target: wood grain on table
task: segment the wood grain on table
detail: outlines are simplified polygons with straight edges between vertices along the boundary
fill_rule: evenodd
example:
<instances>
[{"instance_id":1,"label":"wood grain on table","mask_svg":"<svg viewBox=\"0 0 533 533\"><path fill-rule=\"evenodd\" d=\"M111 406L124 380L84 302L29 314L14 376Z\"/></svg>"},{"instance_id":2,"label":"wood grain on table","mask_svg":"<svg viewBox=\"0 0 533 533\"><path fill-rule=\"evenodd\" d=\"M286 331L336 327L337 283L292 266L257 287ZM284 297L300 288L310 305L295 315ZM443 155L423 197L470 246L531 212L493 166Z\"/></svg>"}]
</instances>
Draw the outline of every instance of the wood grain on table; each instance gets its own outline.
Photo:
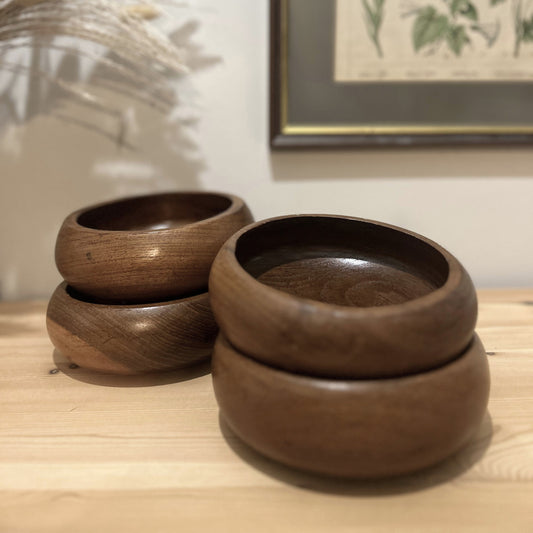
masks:
<instances>
[{"instance_id":1,"label":"wood grain on table","mask_svg":"<svg viewBox=\"0 0 533 533\"><path fill-rule=\"evenodd\" d=\"M241 443L220 420L211 385L208 365L185 372L142 377L122 377L99 375L74 367L55 352L45 332L45 302L0 303L0 533L30 533L34 531L96 532L111 531L146 532L272 532L401 531L458 531L533 532L533 290L481 290L478 332L488 352L492 378L490 409L472 445L438 467L406 478L370 483L327 480L290 470L263 458Z\"/></svg>"}]
</instances>

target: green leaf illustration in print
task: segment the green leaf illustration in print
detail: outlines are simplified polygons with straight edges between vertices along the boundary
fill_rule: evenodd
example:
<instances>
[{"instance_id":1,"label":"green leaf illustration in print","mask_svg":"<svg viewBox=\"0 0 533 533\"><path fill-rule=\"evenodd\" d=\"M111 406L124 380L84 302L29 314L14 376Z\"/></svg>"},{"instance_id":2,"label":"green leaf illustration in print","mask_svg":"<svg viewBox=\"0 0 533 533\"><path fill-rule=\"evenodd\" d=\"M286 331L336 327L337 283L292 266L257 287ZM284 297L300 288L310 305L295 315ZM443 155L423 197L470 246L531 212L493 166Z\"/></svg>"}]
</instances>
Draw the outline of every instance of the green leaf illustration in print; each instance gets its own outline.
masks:
<instances>
[{"instance_id":1,"label":"green leaf illustration in print","mask_svg":"<svg viewBox=\"0 0 533 533\"><path fill-rule=\"evenodd\" d=\"M446 36L447 41L449 48L453 51L456 56L460 56L463 49L466 44L470 43L470 40L467 34L466 30L464 26L451 26L448 30Z\"/></svg>"},{"instance_id":2,"label":"green leaf illustration in print","mask_svg":"<svg viewBox=\"0 0 533 533\"><path fill-rule=\"evenodd\" d=\"M491 0L491 6L495 6L502 3L508 1L506 0Z\"/></svg>"},{"instance_id":3,"label":"green leaf illustration in print","mask_svg":"<svg viewBox=\"0 0 533 533\"><path fill-rule=\"evenodd\" d=\"M499 37L501 29L501 25L499 20L495 21L497 22L482 24L472 24L470 28L471 32L479 33L485 40L489 48L492 47Z\"/></svg>"},{"instance_id":4,"label":"green leaf illustration in print","mask_svg":"<svg viewBox=\"0 0 533 533\"><path fill-rule=\"evenodd\" d=\"M492 23L480 23L479 10L474 0L443 0L445 12L441 12L433 6L428 5L417 9L410 13L416 15L412 32L413 47L416 53L428 47L429 52L434 52L437 47L444 45L456 56L460 56L466 46L472 42L471 37L476 33L484 38L488 47L491 47L498 38L500 33L500 25L499 21ZM495 4L506 0L491 0Z\"/></svg>"},{"instance_id":5,"label":"green leaf illustration in print","mask_svg":"<svg viewBox=\"0 0 533 533\"><path fill-rule=\"evenodd\" d=\"M369 37L374 45L379 56L379 57L383 57L383 52L380 40L380 32L383 22L385 14L385 0L362 0L365 16L365 23Z\"/></svg>"},{"instance_id":6,"label":"green leaf illustration in print","mask_svg":"<svg viewBox=\"0 0 533 533\"><path fill-rule=\"evenodd\" d=\"M523 41L526 42L533 42L533 17L532 17L528 20L528 19L524 20L522 24L523 26Z\"/></svg>"},{"instance_id":7,"label":"green leaf illustration in print","mask_svg":"<svg viewBox=\"0 0 533 533\"><path fill-rule=\"evenodd\" d=\"M442 40L446 35L448 28L448 19L445 15L439 14L435 8L430 5L419 10L413 28L413 33L412 35L414 48L416 52L427 45L435 43Z\"/></svg>"},{"instance_id":8,"label":"green leaf illustration in print","mask_svg":"<svg viewBox=\"0 0 533 533\"><path fill-rule=\"evenodd\" d=\"M515 42L514 57L519 57L521 50L521 45L525 43L533 43L533 15L527 15L526 12L530 13L530 9L524 8L523 1L521 0L517 0L514 6L515 32ZM526 3L526 7L530 4Z\"/></svg>"},{"instance_id":9,"label":"green leaf illustration in print","mask_svg":"<svg viewBox=\"0 0 533 533\"><path fill-rule=\"evenodd\" d=\"M479 21L478 12L476 6L471 2L467 0L452 0L450 7L451 14L454 17L461 15L473 21Z\"/></svg>"}]
</instances>

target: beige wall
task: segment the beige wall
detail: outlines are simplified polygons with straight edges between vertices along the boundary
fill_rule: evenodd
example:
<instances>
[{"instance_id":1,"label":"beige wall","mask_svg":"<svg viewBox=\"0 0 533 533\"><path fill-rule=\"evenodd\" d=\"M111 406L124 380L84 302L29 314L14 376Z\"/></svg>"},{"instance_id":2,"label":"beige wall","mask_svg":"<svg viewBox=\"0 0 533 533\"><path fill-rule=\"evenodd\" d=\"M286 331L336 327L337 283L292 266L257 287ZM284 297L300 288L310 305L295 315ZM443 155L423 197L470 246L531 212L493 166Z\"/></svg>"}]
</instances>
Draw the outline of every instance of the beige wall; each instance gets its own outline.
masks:
<instances>
[{"instance_id":1,"label":"beige wall","mask_svg":"<svg viewBox=\"0 0 533 533\"><path fill-rule=\"evenodd\" d=\"M533 179L533 149L422 150L271 153L267 146L267 1L231 0L199 0L191 3L193 17L200 22L193 39L222 60L197 72L178 86L184 99L180 112L181 122L173 122L137 104L128 139L134 148L119 148L111 139L60 118L65 115L83 119L85 114L73 105L56 102L46 114L37 115L21 126L2 119L0 130L0 297L10 299L48 296L59 279L53 263L54 237L65 214L81 206L120 195L178 188L196 188L230 191L245 197L258 219L286 213L323 212L368 217L408 227L438 241L456 254L469 270L478 286L533 286ZM118 127L111 117L102 118L102 125L111 133Z\"/></svg>"}]
</instances>

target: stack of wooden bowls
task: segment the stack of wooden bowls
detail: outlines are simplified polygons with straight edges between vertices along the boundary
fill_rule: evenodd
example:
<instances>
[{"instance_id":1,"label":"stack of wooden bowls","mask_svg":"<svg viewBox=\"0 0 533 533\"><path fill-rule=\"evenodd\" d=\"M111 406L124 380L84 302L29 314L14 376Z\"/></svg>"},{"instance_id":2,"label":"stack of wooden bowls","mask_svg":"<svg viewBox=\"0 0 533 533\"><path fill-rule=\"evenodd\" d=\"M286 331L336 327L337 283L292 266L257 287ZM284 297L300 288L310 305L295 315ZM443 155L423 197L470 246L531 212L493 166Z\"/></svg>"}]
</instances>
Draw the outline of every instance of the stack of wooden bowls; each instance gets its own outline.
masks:
<instances>
[{"instance_id":1,"label":"stack of wooden bowls","mask_svg":"<svg viewBox=\"0 0 533 533\"><path fill-rule=\"evenodd\" d=\"M476 294L470 278L459 262L440 246L418 235L386 224L348 217L303 215L277 218L250 225L232 236L219 252L212 267L209 284L211 304L221 331L215 346L212 368L214 389L223 417L236 434L258 451L286 465L328 475L362 478L377 478L405 474L438 463L464 446L476 431L486 411L489 388L489 373L485 351L474 331L477 314Z\"/></svg>"},{"instance_id":2,"label":"stack of wooden bowls","mask_svg":"<svg viewBox=\"0 0 533 533\"><path fill-rule=\"evenodd\" d=\"M209 304L207 284L211 264L220 247L233 233L252 221L252 216L242 200L232 195L205 193L165 193L121 200L90 207L73 213L66 218L59 232L56 245L56 264L65 281L58 286L49 303L47 314L47 324L49 335L56 348L77 365L93 370L121 374L131 374L179 369L200 362L210 356L217 329Z\"/></svg>"}]
</instances>

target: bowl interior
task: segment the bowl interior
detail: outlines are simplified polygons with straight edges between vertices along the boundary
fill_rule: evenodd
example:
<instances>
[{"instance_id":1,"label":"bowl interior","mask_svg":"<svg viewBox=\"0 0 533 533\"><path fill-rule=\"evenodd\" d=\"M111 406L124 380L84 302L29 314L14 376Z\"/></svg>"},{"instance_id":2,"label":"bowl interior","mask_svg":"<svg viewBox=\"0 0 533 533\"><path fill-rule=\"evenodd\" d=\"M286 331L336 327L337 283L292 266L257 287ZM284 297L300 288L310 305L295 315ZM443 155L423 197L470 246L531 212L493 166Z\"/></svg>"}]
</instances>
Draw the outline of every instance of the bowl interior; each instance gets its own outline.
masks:
<instances>
[{"instance_id":1,"label":"bowl interior","mask_svg":"<svg viewBox=\"0 0 533 533\"><path fill-rule=\"evenodd\" d=\"M236 257L243 268L262 283L290 294L331 304L362 307L382 306L402 303L425 295L442 286L448 278L449 268L446 258L436 249L425 241L400 231L363 221L329 217L297 217L272 221L247 231L237 240Z\"/></svg>"},{"instance_id":2,"label":"bowl interior","mask_svg":"<svg viewBox=\"0 0 533 533\"><path fill-rule=\"evenodd\" d=\"M232 202L229 198L220 195L200 193L171 193L126 199L96 207L86 211L79 215L77 221L80 225L97 230L118 231L157 230L175 228L203 220L219 214L229 208Z\"/></svg>"}]
</instances>

